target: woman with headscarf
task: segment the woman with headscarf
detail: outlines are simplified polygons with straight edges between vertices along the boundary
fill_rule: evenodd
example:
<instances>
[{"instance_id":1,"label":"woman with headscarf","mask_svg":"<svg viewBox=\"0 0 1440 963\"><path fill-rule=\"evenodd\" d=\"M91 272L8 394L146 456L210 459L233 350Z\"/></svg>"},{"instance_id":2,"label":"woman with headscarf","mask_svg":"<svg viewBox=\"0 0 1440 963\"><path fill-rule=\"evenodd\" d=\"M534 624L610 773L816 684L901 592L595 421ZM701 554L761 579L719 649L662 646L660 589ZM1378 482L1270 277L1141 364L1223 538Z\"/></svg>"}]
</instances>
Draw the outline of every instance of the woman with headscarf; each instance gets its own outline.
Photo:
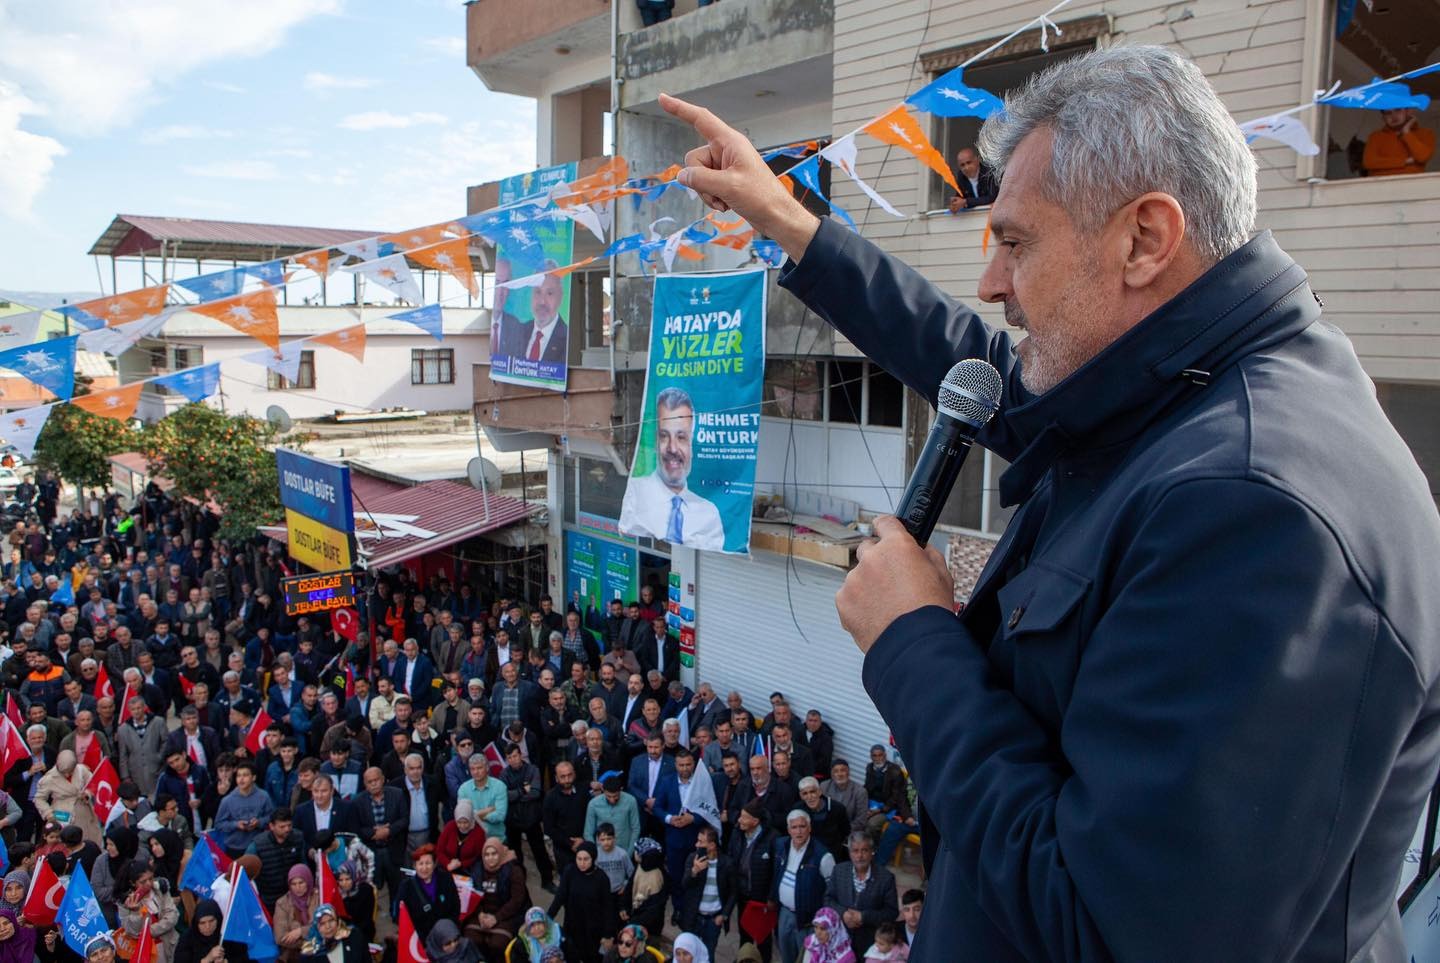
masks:
<instances>
[{"instance_id":1,"label":"woman with headscarf","mask_svg":"<svg viewBox=\"0 0 1440 963\"><path fill-rule=\"evenodd\" d=\"M676 937L673 947L672 963L710 963L710 955L702 940L695 933L683 932Z\"/></svg>"},{"instance_id":2,"label":"woman with headscarf","mask_svg":"<svg viewBox=\"0 0 1440 963\"><path fill-rule=\"evenodd\" d=\"M370 956L367 944L357 929L348 926L340 920L334 907L325 902L316 908L311 926L300 948L300 963L370 963Z\"/></svg>"},{"instance_id":3,"label":"woman with headscarf","mask_svg":"<svg viewBox=\"0 0 1440 963\"><path fill-rule=\"evenodd\" d=\"M471 883L481 902L468 933L478 944L487 960L501 960L506 947L521 929L525 911L531 906L524 869L499 838L489 837L484 844L481 860Z\"/></svg>"},{"instance_id":4,"label":"woman with headscarf","mask_svg":"<svg viewBox=\"0 0 1440 963\"><path fill-rule=\"evenodd\" d=\"M663 932L665 906L669 889L664 872L664 852L659 843L651 837L642 837L635 842L633 856L638 866L628 885L625 914L626 921L640 924L653 934Z\"/></svg>"},{"instance_id":5,"label":"woman with headscarf","mask_svg":"<svg viewBox=\"0 0 1440 963\"><path fill-rule=\"evenodd\" d=\"M425 949L428 963L478 963L480 957L479 952L474 943L462 935L456 923L450 920L440 920L425 938Z\"/></svg>"},{"instance_id":6,"label":"woman with headscarf","mask_svg":"<svg viewBox=\"0 0 1440 963\"><path fill-rule=\"evenodd\" d=\"M118 924L116 915L117 885L126 875L126 869L137 855L139 842L136 830L117 824L107 830L104 849L92 868L90 879L94 893L108 923L113 927Z\"/></svg>"},{"instance_id":7,"label":"woman with headscarf","mask_svg":"<svg viewBox=\"0 0 1440 963\"><path fill-rule=\"evenodd\" d=\"M33 963L39 931L32 927L20 925L18 912L7 907L0 907L0 963Z\"/></svg>"},{"instance_id":8,"label":"woman with headscarf","mask_svg":"<svg viewBox=\"0 0 1440 963\"><path fill-rule=\"evenodd\" d=\"M130 960L145 923L148 918L155 947L154 963L169 963L178 938L176 928L179 921L179 909L165 882L156 878L148 860L143 857L134 861L126 874L128 880L123 889L118 890L117 916L119 925L116 931L117 955L126 960Z\"/></svg>"},{"instance_id":9,"label":"woman with headscarf","mask_svg":"<svg viewBox=\"0 0 1440 963\"><path fill-rule=\"evenodd\" d=\"M9 910L18 916L21 911L31 880L31 874L23 869L14 869L5 875L3 883L3 890L0 890L0 909Z\"/></svg>"},{"instance_id":10,"label":"woman with headscarf","mask_svg":"<svg viewBox=\"0 0 1440 963\"><path fill-rule=\"evenodd\" d=\"M273 915L273 930L276 943L280 950L280 960L284 963L294 963L299 957L301 944L304 940L307 929L312 923L319 900L315 890L313 873L306 864L298 864L291 867L287 875L287 892L276 900Z\"/></svg>"},{"instance_id":11,"label":"woman with headscarf","mask_svg":"<svg viewBox=\"0 0 1440 963\"><path fill-rule=\"evenodd\" d=\"M648 944L649 935L645 927L638 924L632 923L621 927L614 940L610 949L606 950L602 958L603 963L626 963L631 960L640 963L665 963L664 953Z\"/></svg>"},{"instance_id":12,"label":"woman with headscarf","mask_svg":"<svg viewBox=\"0 0 1440 963\"><path fill-rule=\"evenodd\" d=\"M560 927L549 914L538 906L530 908L526 913L520 930L505 952L508 963L541 963L548 951L563 948L564 938Z\"/></svg>"},{"instance_id":13,"label":"woman with headscarf","mask_svg":"<svg viewBox=\"0 0 1440 963\"><path fill-rule=\"evenodd\" d=\"M54 768L41 777L33 798L36 809L41 818L48 821L53 819L64 825L77 825L83 830L85 839L99 845L103 839L100 824L92 809L91 798L86 788L92 774L90 769L78 763L74 751L64 750L57 754Z\"/></svg>"},{"instance_id":14,"label":"woman with headscarf","mask_svg":"<svg viewBox=\"0 0 1440 963\"><path fill-rule=\"evenodd\" d=\"M364 876L353 861L347 860L336 871L336 882L344 907L344 911L352 926L358 930L367 943L375 942L376 922L375 918L376 898L374 887Z\"/></svg>"},{"instance_id":15,"label":"woman with headscarf","mask_svg":"<svg viewBox=\"0 0 1440 963\"><path fill-rule=\"evenodd\" d=\"M460 909L458 891L450 872L438 866L434 846L426 843L412 853L411 859L415 874L405 879L400 888L399 899L405 904L417 933L427 933L441 919L459 919Z\"/></svg>"},{"instance_id":16,"label":"woman with headscarf","mask_svg":"<svg viewBox=\"0 0 1440 963\"><path fill-rule=\"evenodd\" d=\"M175 830L162 828L151 834L148 845L156 878L167 880L171 892L178 892L178 883L184 850L183 843L180 836Z\"/></svg>"},{"instance_id":17,"label":"woman with headscarf","mask_svg":"<svg viewBox=\"0 0 1440 963\"><path fill-rule=\"evenodd\" d=\"M223 919L219 904L214 899L204 899L197 904L189 928L177 943L173 963L224 963L226 954L221 937Z\"/></svg>"},{"instance_id":18,"label":"woman with headscarf","mask_svg":"<svg viewBox=\"0 0 1440 963\"><path fill-rule=\"evenodd\" d=\"M473 802L463 798L454 805L454 818L443 827L436 845L437 856L441 865L451 872L472 875L472 868L480 860L487 837L485 831L475 822Z\"/></svg>"},{"instance_id":19,"label":"woman with headscarf","mask_svg":"<svg viewBox=\"0 0 1440 963\"><path fill-rule=\"evenodd\" d=\"M596 865L597 848L593 842L585 841L575 850L573 863L564 869L549 914L555 918L560 911L564 911L564 925L567 932L567 952L582 963L598 963L600 941L614 933L618 923L608 877Z\"/></svg>"},{"instance_id":20,"label":"woman with headscarf","mask_svg":"<svg viewBox=\"0 0 1440 963\"><path fill-rule=\"evenodd\" d=\"M802 963L857 963L848 933L836 911L828 906L822 908L815 913L812 923L812 933L805 938L803 945Z\"/></svg>"}]
</instances>

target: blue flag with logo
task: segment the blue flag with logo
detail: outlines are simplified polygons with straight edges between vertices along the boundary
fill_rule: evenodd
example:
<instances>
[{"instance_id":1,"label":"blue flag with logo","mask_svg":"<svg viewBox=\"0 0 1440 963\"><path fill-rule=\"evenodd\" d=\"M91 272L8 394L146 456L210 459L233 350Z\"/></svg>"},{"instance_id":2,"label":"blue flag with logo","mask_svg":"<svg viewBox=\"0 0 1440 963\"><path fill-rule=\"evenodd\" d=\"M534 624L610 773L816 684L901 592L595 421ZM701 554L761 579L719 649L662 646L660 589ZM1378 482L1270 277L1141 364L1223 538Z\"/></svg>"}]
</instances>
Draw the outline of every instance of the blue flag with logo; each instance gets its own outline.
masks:
<instances>
[{"instance_id":1,"label":"blue flag with logo","mask_svg":"<svg viewBox=\"0 0 1440 963\"><path fill-rule=\"evenodd\" d=\"M191 402L198 402L215 393L218 389L220 373L218 362L179 371L152 379L152 384L171 390L183 396Z\"/></svg>"},{"instance_id":2,"label":"blue flag with logo","mask_svg":"<svg viewBox=\"0 0 1440 963\"><path fill-rule=\"evenodd\" d=\"M819 155L814 155L784 172L812 192L822 201L853 230L858 232L858 228L851 215L844 209L826 197L822 191L819 179Z\"/></svg>"},{"instance_id":3,"label":"blue flag with logo","mask_svg":"<svg viewBox=\"0 0 1440 963\"><path fill-rule=\"evenodd\" d=\"M237 874L232 894L230 907L223 926L222 940L246 944L249 960L273 960L280 954L275 941L271 922L248 875L242 871Z\"/></svg>"},{"instance_id":4,"label":"blue flag with logo","mask_svg":"<svg viewBox=\"0 0 1440 963\"><path fill-rule=\"evenodd\" d=\"M973 116L985 119L1003 109L1003 102L993 94L987 91L970 87L963 82L963 69L957 67L931 83L919 89L906 100L907 104L936 116L945 117Z\"/></svg>"},{"instance_id":5,"label":"blue flag with logo","mask_svg":"<svg viewBox=\"0 0 1440 963\"><path fill-rule=\"evenodd\" d=\"M58 910L56 919L66 945L83 957L88 943L95 938L109 933L110 929L105 919L83 867L77 864Z\"/></svg>"},{"instance_id":6,"label":"blue flag with logo","mask_svg":"<svg viewBox=\"0 0 1440 963\"><path fill-rule=\"evenodd\" d=\"M1414 94L1407 84L1396 82L1383 82L1376 77L1370 84L1354 89L1346 90L1318 99L1318 103L1344 108L1379 110L1410 108L1424 111L1430 105L1430 96L1423 94Z\"/></svg>"},{"instance_id":7,"label":"blue flag with logo","mask_svg":"<svg viewBox=\"0 0 1440 963\"><path fill-rule=\"evenodd\" d=\"M202 837L195 847L179 881L179 888L195 893L201 899L210 898L212 894L211 886L220 874L210 847Z\"/></svg>"},{"instance_id":8,"label":"blue flag with logo","mask_svg":"<svg viewBox=\"0 0 1440 963\"><path fill-rule=\"evenodd\" d=\"M419 308L386 316L387 320L401 321L413 324L425 331L438 341L443 341L443 319L441 307L438 303Z\"/></svg>"},{"instance_id":9,"label":"blue flag with logo","mask_svg":"<svg viewBox=\"0 0 1440 963\"><path fill-rule=\"evenodd\" d=\"M61 572L59 585L49 598L50 603L68 606L75 604L75 597L73 585L68 572Z\"/></svg>"},{"instance_id":10,"label":"blue flag with logo","mask_svg":"<svg viewBox=\"0 0 1440 963\"><path fill-rule=\"evenodd\" d=\"M657 538L699 550L748 553L759 435L765 352L766 269L753 269L739 272L667 274L655 279L649 355L641 425L632 468L622 503L619 527L625 534Z\"/></svg>"},{"instance_id":11,"label":"blue flag with logo","mask_svg":"<svg viewBox=\"0 0 1440 963\"><path fill-rule=\"evenodd\" d=\"M74 390L74 373L78 335L65 338L53 339L19 347L0 352L0 367L9 369L56 395L60 400L70 400Z\"/></svg>"}]
</instances>

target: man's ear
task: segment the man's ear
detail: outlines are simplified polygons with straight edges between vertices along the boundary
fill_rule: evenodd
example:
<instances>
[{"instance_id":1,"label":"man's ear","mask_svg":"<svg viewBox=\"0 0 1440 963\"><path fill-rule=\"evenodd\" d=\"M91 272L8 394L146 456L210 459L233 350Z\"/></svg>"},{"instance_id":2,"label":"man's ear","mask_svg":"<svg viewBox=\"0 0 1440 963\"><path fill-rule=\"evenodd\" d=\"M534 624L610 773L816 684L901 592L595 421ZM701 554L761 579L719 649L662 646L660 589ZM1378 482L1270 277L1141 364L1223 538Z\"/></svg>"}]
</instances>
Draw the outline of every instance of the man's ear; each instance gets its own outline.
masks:
<instances>
[{"instance_id":1,"label":"man's ear","mask_svg":"<svg viewBox=\"0 0 1440 963\"><path fill-rule=\"evenodd\" d=\"M1124 266L1124 284L1135 289L1148 287L1169 268L1182 251L1186 234L1186 219L1179 203L1173 196L1160 192L1149 192L1127 204L1123 212L1122 228L1126 231L1129 244Z\"/></svg>"}]
</instances>

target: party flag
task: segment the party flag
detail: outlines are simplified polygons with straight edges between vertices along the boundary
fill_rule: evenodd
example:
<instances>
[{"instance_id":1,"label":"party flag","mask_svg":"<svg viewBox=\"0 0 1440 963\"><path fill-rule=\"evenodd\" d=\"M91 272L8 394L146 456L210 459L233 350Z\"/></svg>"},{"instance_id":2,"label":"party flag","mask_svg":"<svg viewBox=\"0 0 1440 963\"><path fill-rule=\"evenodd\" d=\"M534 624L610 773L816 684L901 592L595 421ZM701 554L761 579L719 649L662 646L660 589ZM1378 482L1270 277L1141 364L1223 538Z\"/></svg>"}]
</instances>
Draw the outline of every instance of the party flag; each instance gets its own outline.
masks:
<instances>
[{"instance_id":1,"label":"party flag","mask_svg":"<svg viewBox=\"0 0 1440 963\"><path fill-rule=\"evenodd\" d=\"M858 228L852 216L844 209L828 198L822 191L819 179L819 155L814 155L791 168L787 173L822 201L853 230L858 232Z\"/></svg>"},{"instance_id":2,"label":"party flag","mask_svg":"<svg viewBox=\"0 0 1440 963\"><path fill-rule=\"evenodd\" d=\"M608 258L638 250L647 241L642 234L636 233L618 238L613 242L602 252L601 257Z\"/></svg>"},{"instance_id":3,"label":"party flag","mask_svg":"<svg viewBox=\"0 0 1440 963\"><path fill-rule=\"evenodd\" d=\"M406 904L401 901L398 922L398 957L399 963L429 963L428 958L423 949Z\"/></svg>"},{"instance_id":4,"label":"party flag","mask_svg":"<svg viewBox=\"0 0 1440 963\"><path fill-rule=\"evenodd\" d=\"M938 174L959 194L960 189L948 165L926 136L914 116L906 105L900 104L863 128L865 132L883 142L909 151Z\"/></svg>"},{"instance_id":5,"label":"party flag","mask_svg":"<svg viewBox=\"0 0 1440 963\"><path fill-rule=\"evenodd\" d=\"M1318 154L1320 149L1302 121L1291 115L1273 115L1239 124L1248 144L1261 137L1284 144L1302 155L1311 156Z\"/></svg>"},{"instance_id":6,"label":"party flag","mask_svg":"<svg viewBox=\"0 0 1440 963\"><path fill-rule=\"evenodd\" d=\"M21 914L23 918L39 927L53 926L65 895L65 885L50 866L48 860L41 859L38 863L29 891L22 906Z\"/></svg>"},{"instance_id":7,"label":"party flag","mask_svg":"<svg viewBox=\"0 0 1440 963\"><path fill-rule=\"evenodd\" d=\"M386 245L407 255L413 255L413 249L436 244L447 239L454 225L447 223L416 228L403 232L381 235L378 239L382 247Z\"/></svg>"},{"instance_id":8,"label":"party flag","mask_svg":"<svg viewBox=\"0 0 1440 963\"><path fill-rule=\"evenodd\" d=\"M218 363L213 362L196 368L186 369L151 379L152 384L179 393L191 402L199 402L212 395L218 390L220 372Z\"/></svg>"},{"instance_id":9,"label":"party flag","mask_svg":"<svg viewBox=\"0 0 1440 963\"><path fill-rule=\"evenodd\" d=\"M192 311L218 320L276 350L279 346L279 326L276 295L272 288L267 287L249 293L207 304L191 306Z\"/></svg>"},{"instance_id":10,"label":"party flag","mask_svg":"<svg viewBox=\"0 0 1440 963\"><path fill-rule=\"evenodd\" d=\"M167 323L174 309L166 309L158 314L113 326L100 328L79 334L79 343L84 350L118 357L143 338L159 334Z\"/></svg>"},{"instance_id":11,"label":"party flag","mask_svg":"<svg viewBox=\"0 0 1440 963\"><path fill-rule=\"evenodd\" d=\"M422 302L422 297L419 286L405 260L405 255L393 254L347 266L341 270L360 274L387 289L403 300L412 303Z\"/></svg>"},{"instance_id":12,"label":"party flag","mask_svg":"<svg viewBox=\"0 0 1440 963\"><path fill-rule=\"evenodd\" d=\"M109 815L118 798L119 777L110 759L103 759L94 770L84 790L90 793L93 799L92 807L101 825L105 825ZM98 739L92 739L92 745L98 745Z\"/></svg>"},{"instance_id":13,"label":"party flag","mask_svg":"<svg viewBox=\"0 0 1440 963\"><path fill-rule=\"evenodd\" d=\"M299 381L299 370L306 343L309 339L295 339L285 343L274 350L264 350L252 352L239 356L239 360L261 365L285 378L292 386Z\"/></svg>"},{"instance_id":14,"label":"party flag","mask_svg":"<svg viewBox=\"0 0 1440 963\"><path fill-rule=\"evenodd\" d=\"M71 402L74 406L88 411L96 416L124 421L132 418L146 382L141 381L122 386L103 392L76 397Z\"/></svg>"},{"instance_id":15,"label":"party flag","mask_svg":"<svg viewBox=\"0 0 1440 963\"><path fill-rule=\"evenodd\" d=\"M210 846L202 844L196 844L179 882L179 888L194 893L200 899L212 897L211 885L222 872L216 864Z\"/></svg>"},{"instance_id":16,"label":"party flag","mask_svg":"<svg viewBox=\"0 0 1440 963\"><path fill-rule=\"evenodd\" d=\"M0 349L29 344L35 341L44 312L40 310L33 310L0 316Z\"/></svg>"},{"instance_id":17,"label":"party flag","mask_svg":"<svg viewBox=\"0 0 1440 963\"><path fill-rule=\"evenodd\" d=\"M439 303L386 316L386 320L402 321L413 324L419 327L438 341L443 341L443 316Z\"/></svg>"},{"instance_id":18,"label":"party flag","mask_svg":"<svg viewBox=\"0 0 1440 963\"><path fill-rule=\"evenodd\" d=\"M1355 89L1343 91L1317 99L1318 103L1344 108L1383 110L1411 108L1422 111L1427 109L1430 103L1430 96L1423 94L1414 94L1408 85L1398 82L1383 82L1377 76L1371 83Z\"/></svg>"},{"instance_id":19,"label":"party flag","mask_svg":"<svg viewBox=\"0 0 1440 963\"><path fill-rule=\"evenodd\" d=\"M1000 99L988 91L968 87L963 80L963 67L957 67L909 96L905 102L919 110L941 117L973 116L984 119L1002 110L1004 105Z\"/></svg>"},{"instance_id":20,"label":"party flag","mask_svg":"<svg viewBox=\"0 0 1440 963\"><path fill-rule=\"evenodd\" d=\"M78 335L0 351L0 368L8 368L55 395L61 400L69 400L73 394L75 360Z\"/></svg>"},{"instance_id":21,"label":"party flag","mask_svg":"<svg viewBox=\"0 0 1440 963\"><path fill-rule=\"evenodd\" d=\"M87 328L110 326L156 315L163 311L169 289L168 283L69 305L62 306L58 310Z\"/></svg>"},{"instance_id":22,"label":"party flag","mask_svg":"<svg viewBox=\"0 0 1440 963\"><path fill-rule=\"evenodd\" d=\"M562 207L571 207L611 199L619 195L621 186L628 178L628 162L622 157L617 155L611 157L593 173L570 182L567 191L554 197L555 205Z\"/></svg>"},{"instance_id":23,"label":"party flag","mask_svg":"<svg viewBox=\"0 0 1440 963\"><path fill-rule=\"evenodd\" d=\"M69 884L59 905L58 919L65 944L83 957L86 947L91 940L108 933L109 929L83 865L77 865L70 877Z\"/></svg>"},{"instance_id":24,"label":"party flag","mask_svg":"<svg viewBox=\"0 0 1440 963\"><path fill-rule=\"evenodd\" d=\"M33 457L38 438L54 407L53 403L31 408L0 414L0 439L11 445L27 459Z\"/></svg>"},{"instance_id":25,"label":"party flag","mask_svg":"<svg viewBox=\"0 0 1440 963\"><path fill-rule=\"evenodd\" d=\"M313 345L326 345L343 351L363 363L366 345L366 331L364 322L307 339Z\"/></svg>"},{"instance_id":26,"label":"party flag","mask_svg":"<svg viewBox=\"0 0 1440 963\"><path fill-rule=\"evenodd\" d=\"M568 207L557 207L549 213L553 220L568 219L587 228L600 243L605 243L605 229L602 225L600 213L594 206L588 204Z\"/></svg>"},{"instance_id":27,"label":"party flag","mask_svg":"<svg viewBox=\"0 0 1440 963\"><path fill-rule=\"evenodd\" d=\"M868 197L889 214L903 219L904 215L860 177L856 170L857 146L853 135L848 135L833 142L819 154L833 165L840 168Z\"/></svg>"},{"instance_id":28,"label":"party flag","mask_svg":"<svg viewBox=\"0 0 1440 963\"><path fill-rule=\"evenodd\" d=\"M362 261L374 260L380 256L380 238L368 238L336 245L339 250Z\"/></svg>"},{"instance_id":29,"label":"party flag","mask_svg":"<svg viewBox=\"0 0 1440 963\"><path fill-rule=\"evenodd\" d=\"M410 251L408 255L411 259L425 266L448 273L457 278L467 289L473 297L478 297L480 289L473 270L469 252L469 240L465 238L454 238Z\"/></svg>"},{"instance_id":30,"label":"party flag","mask_svg":"<svg viewBox=\"0 0 1440 963\"><path fill-rule=\"evenodd\" d=\"M272 923L258 896L253 882L244 871L237 873L232 885L232 892L229 909L225 915L221 939L245 944L248 959L257 961L272 960L279 956L279 950L275 943Z\"/></svg>"},{"instance_id":31,"label":"party flag","mask_svg":"<svg viewBox=\"0 0 1440 963\"><path fill-rule=\"evenodd\" d=\"M106 667L103 663L98 666L94 687L92 694L97 700L101 698L114 698L115 694L114 686L109 677Z\"/></svg>"},{"instance_id":32,"label":"party flag","mask_svg":"<svg viewBox=\"0 0 1440 963\"><path fill-rule=\"evenodd\" d=\"M328 248L310 251L295 255L291 260L299 266L306 268L323 277L327 276L340 264L337 259L333 265Z\"/></svg>"},{"instance_id":33,"label":"party flag","mask_svg":"<svg viewBox=\"0 0 1440 963\"><path fill-rule=\"evenodd\" d=\"M59 585L52 593L49 600L51 606L59 605L64 606L70 606L75 604L75 598L73 584L70 578L62 578Z\"/></svg>"}]
</instances>

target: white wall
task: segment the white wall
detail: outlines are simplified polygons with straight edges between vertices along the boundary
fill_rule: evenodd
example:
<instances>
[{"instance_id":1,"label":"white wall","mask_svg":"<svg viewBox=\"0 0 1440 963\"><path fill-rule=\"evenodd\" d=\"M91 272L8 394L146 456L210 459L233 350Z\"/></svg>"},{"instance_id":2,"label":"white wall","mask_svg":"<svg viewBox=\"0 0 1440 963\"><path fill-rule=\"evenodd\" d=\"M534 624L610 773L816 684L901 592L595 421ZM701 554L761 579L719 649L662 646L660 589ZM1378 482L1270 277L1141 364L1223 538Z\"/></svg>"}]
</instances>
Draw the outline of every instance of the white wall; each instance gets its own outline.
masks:
<instances>
[{"instance_id":1,"label":"white wall","mask_svg":"<svg viewBox=\"0 0 1440 963\"><path fill-rule=\"evenodd\" d=\"M791 421L781 418L763 417L757 465L757 491L793 490L795 486L858 502L867 511L892 512L905 483L903 435L901 429L866 427L863 432L855 426L793 421L793 450L791 446Z\"/></svg>"}]
</instances>

